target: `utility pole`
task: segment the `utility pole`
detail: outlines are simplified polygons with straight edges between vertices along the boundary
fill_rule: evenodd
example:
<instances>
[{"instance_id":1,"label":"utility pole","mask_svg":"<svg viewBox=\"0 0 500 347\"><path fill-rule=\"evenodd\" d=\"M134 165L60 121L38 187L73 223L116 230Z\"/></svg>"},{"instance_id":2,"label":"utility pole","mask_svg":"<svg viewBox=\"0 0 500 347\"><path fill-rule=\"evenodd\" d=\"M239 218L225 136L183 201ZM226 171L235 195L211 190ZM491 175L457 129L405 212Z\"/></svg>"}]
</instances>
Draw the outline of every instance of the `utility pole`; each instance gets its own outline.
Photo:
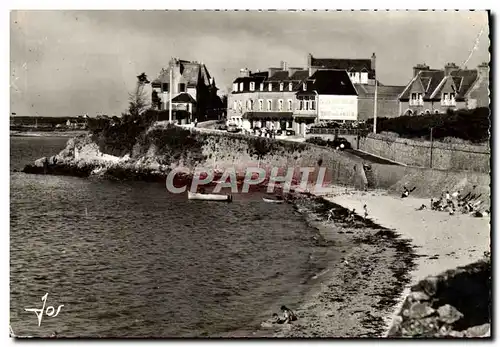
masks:
<instances>
[{"instance_id":1,"label":"utility pole","mask_svg":"<svg viewBox=\"0 0 500 347\"><path fill-rule=\"evenodd\" d=\"M375 67L375 73L374 71L375 79L375 87L374 106L374 114L373 129L373 133L376 134L377 132L377 108L378 90L378 84L376 72L376 66ZM375 64L376 65L376 61Z\"/></svg>"},{"instance_id":2,"label":"utility pole","mask_svg":"<svg viewBox=\"0 0 500 347\"><path fill-rule=\"evenodd\" d=\"M430 130L430 168L432 168L433 162L433 127L431 127Z\"/></svg>"},{"instance_id":3,"label":"utility pole","mask_svg":"<svg viewBox=\"0 0 500 347\"><path fill-rule=\"evenodd\" d=\"M168 86L169 92L169 106L168 104L169 110L169 123L172 123L172 89L173 81L172 83L173 66L172 62L173 63L172 59L170 60L169 73L169 88Z\"/></svg>"}]
</instances>

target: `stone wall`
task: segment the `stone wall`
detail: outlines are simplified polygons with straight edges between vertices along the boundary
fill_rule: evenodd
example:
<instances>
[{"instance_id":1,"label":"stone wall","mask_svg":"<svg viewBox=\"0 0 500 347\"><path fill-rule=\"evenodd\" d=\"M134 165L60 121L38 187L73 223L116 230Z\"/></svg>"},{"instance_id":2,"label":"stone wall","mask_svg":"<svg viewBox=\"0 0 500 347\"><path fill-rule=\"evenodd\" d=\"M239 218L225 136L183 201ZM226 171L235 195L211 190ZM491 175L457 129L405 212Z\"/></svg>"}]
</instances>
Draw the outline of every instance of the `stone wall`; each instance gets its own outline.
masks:
<instances>
[{"instance_id":1,"label":"stone wall","mask_svg":"<svg viewBox=\"0 0 500 347\"><path fill-rule=\"evenodd\" d=\"M472 338L483 337L491 337L492 298L491 283L491 261L487 259L458 269L448 271L440 275L426 278L411 288L411 292L405 300L400 311L395 317L388 333L388 337L395 338L405 337L412 338L454 337L459 338L468 337Z\"/></svg>"},{"instance_id":2,"label":"stone wall","mask_svg":"<svg viewBox=\"0 0 500 347\"><path fill-rule=\"evenodd\" d=\"M431 167L431 142L414 140L399 138L391 138L378 134L369 134L368 136L359 138L359 149L363 151L401 163L412 166L425 167ZM490 151L488 147L482 146L455 144L449 144L438 142L433 142L432 147L432 168L444 170L461 170L474 171L486 173L490 173Z\"/></svg>"}]
</instances>

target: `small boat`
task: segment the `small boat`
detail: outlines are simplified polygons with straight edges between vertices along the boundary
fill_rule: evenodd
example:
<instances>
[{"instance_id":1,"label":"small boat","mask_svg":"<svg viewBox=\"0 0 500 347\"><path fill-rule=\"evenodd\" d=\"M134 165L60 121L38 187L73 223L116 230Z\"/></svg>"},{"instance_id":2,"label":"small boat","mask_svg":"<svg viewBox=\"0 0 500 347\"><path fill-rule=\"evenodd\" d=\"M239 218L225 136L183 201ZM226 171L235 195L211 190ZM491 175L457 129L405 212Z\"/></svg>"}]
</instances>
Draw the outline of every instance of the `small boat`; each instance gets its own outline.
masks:
<instances>
[{"instance_id":1,"label":"small boat","mask_svg":"<svg viewBox=\"0 0 500 347\"><path fill-rule=\"evenodd\" d=\"M199 193L195 193L188 191L188 199L191 200L199 200L220 201L226 201L231 202L232 200L232 195L220 194L211 194Z\"/></svg>"},{"instance_id":2,"label":"small boat","mask_svg":"<svg viewBox=\"0 0 500 347\"><path fill-rule=\"evenodd\" d=\"M279 198L267 198L263 197L263 201L265 202L272 203L280 203L284 202L284 200Z\"/></svg>"}]
</instances>

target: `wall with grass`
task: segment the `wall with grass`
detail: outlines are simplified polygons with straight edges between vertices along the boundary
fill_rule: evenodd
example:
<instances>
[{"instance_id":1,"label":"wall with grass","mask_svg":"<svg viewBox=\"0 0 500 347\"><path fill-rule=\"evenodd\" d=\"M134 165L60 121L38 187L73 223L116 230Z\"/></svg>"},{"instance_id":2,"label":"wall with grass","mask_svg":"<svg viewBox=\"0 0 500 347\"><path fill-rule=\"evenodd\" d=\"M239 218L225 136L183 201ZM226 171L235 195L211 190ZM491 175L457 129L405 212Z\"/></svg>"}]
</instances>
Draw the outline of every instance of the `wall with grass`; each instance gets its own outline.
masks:
<instances>
[{"instance_id":1,"label":"wall with grass","mask_svg":"<svg viewBox=\"0 0 500 347\"><path fill-rule=\"evenodd\" d=\"M487 145L479 145L452 143L434 142L420 140L401 138L379 134L370 134L365 137L361 137L359 141L359 149L363 151L411 166L427 167L431 167L431 150L432 152L432 168L444 170L463 170L490 173L490 151Z\"/></svg>"}]
</instances>

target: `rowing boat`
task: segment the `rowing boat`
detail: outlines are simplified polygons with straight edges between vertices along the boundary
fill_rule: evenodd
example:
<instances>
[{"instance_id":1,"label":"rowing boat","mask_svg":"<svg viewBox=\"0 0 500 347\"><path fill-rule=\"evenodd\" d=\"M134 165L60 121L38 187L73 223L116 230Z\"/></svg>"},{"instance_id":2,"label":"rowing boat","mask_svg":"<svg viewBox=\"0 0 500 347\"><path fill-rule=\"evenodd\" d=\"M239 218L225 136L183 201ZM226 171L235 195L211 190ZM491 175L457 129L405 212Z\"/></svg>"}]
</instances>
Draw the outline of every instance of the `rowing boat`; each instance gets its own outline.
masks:
<instances>
[{"instance_id":1,"label":"rowing boat","mask_svg":"<svg viewBox=\"0 0 500 347\"><path fill-rule=\"evenodd\" d=\"M263 198L264 203L265 202L272 203L281 203L285 200L273 199L267 198Z\"/></svg>"},{"instance_id":2,"label":"rowing boat","mask_svg":"<svg viewBox=\"0 0 500 347\"><path fill-rule=\"evenodd\" d=\"M232 200L232 195L220 194L212 194L196 193L188 191L188 199L191 200L199 200L220 201L226 201L231 202Z\"/></svg>"}]
</instances>

